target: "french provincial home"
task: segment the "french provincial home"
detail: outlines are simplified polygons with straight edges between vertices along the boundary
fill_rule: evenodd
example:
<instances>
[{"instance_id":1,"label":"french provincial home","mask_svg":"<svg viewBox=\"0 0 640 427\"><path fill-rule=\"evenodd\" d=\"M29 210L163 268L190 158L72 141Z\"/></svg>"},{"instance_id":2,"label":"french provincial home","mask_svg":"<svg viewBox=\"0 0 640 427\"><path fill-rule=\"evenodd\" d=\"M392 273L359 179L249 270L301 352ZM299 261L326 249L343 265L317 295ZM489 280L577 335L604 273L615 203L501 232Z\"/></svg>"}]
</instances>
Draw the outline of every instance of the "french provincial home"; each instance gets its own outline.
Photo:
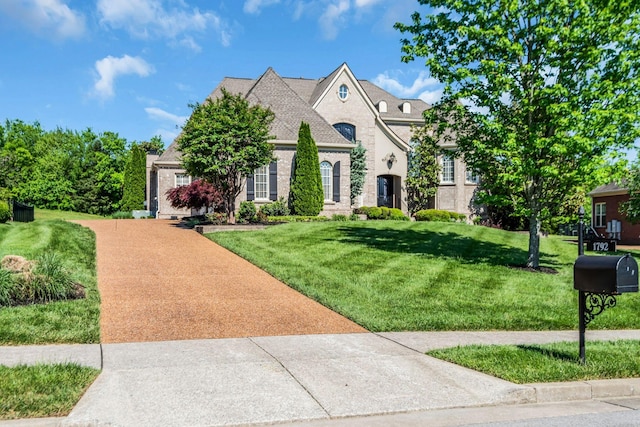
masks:
<instances>
[{"instance_id":1,"label":"french provincial home","mask_svg":"<svg viewBox=\"0 0 640 427\"><path fill-rule=\"evenodd\" d=\"M412 127L424 125L423 112L430 106L420 99L400 99L367 80L358 80L345 62L327 76L317 79L280 77L271 67L257 79L226 77L208 97L214 100L222 95L222 88L233 94L242 94L251 103L270 108L276 116L271 126L276 161L259 169L246 179L245 189L235 203L250 199L259 206L282 197L288 199L299 128L302 121L308 123L318 150L325 200L322 215L349 214L355 206L388 206L408 212L405 181L407 174ZM161 156L148 158L149 200L148 205L158 218L178 218L195 214L189 210L172 208L166 198L167 191L177 186L189 184L191 179L182 167L175 140ZM442 175L441 184L431 205L435 208L469 214L471 201L476 185L475 177L466 171L463 163L453 156L441 155ZM366 150L366 173L363 191L352 206L350 194L350 153L359 141Z\"/></svg>"}]
</instances>

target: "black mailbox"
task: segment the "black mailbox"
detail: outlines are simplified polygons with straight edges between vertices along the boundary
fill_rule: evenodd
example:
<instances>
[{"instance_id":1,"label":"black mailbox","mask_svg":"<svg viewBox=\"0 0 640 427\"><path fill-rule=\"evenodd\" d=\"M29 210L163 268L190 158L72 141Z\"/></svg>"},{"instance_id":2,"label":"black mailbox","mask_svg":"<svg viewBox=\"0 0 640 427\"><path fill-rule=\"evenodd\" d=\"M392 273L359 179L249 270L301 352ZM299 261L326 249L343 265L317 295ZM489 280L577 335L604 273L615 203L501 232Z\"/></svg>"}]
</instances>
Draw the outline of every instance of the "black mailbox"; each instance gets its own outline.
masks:
<instances>
[{"instance_id":1,"label":"black mailbox","mask_svg":"<svg viewBox=\"0 0 640 427\"><path fill-rule=\"evenodd\" d=\"M579 256L574 265L574 288L581 291L596 293L600 293L617 294L629 292L638 292L638 265L634 258L628 254L624 256L587 256L583 255Z\"/></svg>"}]
</instances>

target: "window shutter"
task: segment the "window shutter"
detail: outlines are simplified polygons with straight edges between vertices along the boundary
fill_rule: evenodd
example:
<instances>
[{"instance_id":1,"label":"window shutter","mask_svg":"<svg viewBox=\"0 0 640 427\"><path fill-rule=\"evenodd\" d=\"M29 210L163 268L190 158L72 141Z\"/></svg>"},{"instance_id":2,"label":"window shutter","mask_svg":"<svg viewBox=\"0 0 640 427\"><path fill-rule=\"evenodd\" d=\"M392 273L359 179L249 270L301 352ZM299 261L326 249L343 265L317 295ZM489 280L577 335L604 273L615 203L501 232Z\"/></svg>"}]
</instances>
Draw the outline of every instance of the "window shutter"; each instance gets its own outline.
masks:
<instances>
[{"instance_id":1,"label":"window shutter","mask_svg":"<svg viewBox=\"0 0 640 427\"><path fill-rule=\"evenodd\" d=\"M278 196L277 191L277 162L271 162L269 166L269 199L272 201L276 201Z\"/></svg>"},{"instance_id":2,"label":"window shutter","mask_svg":"<svg viewBox=\"0 0 640 427\"><path fill-rule=\"evenodd\" d=\"M333 200L336 202L340 202L340 163L339 161L335 162L335 163L333 167Z\"/></svg>"},{"instance_id":3,"label":"window shutter","mask_svg":"<svg viewBox=\"0 0 640 427\"><path fill-rule=\"evenodd\" d=\"M247 201L253 201L255 198L254 176L253 174L252 174L248 176L247 177L246 181L247 193Z\"/></svg>"}]
</instances>

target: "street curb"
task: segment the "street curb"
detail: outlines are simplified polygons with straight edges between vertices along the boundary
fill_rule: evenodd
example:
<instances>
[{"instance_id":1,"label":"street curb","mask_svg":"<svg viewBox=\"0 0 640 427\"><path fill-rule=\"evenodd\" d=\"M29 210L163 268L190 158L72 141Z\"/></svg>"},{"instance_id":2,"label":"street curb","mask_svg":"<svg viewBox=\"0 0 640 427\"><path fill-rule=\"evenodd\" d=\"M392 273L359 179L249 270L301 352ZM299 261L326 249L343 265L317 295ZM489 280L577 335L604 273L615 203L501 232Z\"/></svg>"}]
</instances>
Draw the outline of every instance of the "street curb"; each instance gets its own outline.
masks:
<instances>
[{"instance_id":1,"label":"street curb","mask_svg":"<svg viewBox=\"0 0 640 427\"><path fill-rule=\"evenodd\" d=\"M524 384L535 389L536 403L567 402L565 401L587 400L618 397L627 397L640 396L640 378L632 378L628 379L592 380L587 381L577 382L539 383Z\"/></svg>"}]
</instances>

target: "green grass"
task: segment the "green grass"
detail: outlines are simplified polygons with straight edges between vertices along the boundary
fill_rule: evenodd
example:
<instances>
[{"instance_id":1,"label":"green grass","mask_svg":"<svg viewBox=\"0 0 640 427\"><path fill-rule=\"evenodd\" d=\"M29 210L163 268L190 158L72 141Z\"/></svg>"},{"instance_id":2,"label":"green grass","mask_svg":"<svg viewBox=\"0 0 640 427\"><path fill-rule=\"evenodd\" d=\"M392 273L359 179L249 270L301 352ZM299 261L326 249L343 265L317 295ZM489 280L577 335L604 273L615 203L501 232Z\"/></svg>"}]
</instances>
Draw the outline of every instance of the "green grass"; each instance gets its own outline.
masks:
<instances>
[{"instance_id":1,"label":"green grass","mask_svg":"<svg viewBox=\"0 0 640 427\"><path fill-rule=\"evenodd\" d=\"M59 364L57 365L43 365L8 367L0 365L0 420L42 417L59 417L67 415L99 373L96 369L70 364Z\"/></svg>"},{"instance_id":2,"label":"green grass","mask_svg":"<svg viewBox=\"0 0 640 427\"><path fill-rule=\"evenodd\" d=\"M212 233L208 237L242 256L296 289L372 331L489 330L555 330L578 329L577 291L573 290L573 264L577 256L577 247L557 236L541 239L541 265L558 270L555 275L512 269L509 265L523 265L527 258L528 235L457 223L419 223L384 221L354 221L354 222L298 223L278 225L261 231ZM638 294L625 294L618 297L617 307L608 310L589 325L590 329L640 328L640 298Z\"/></svg>"},{"instance_id":3,"label":"green grass","mask_svg":"<svg viewBox=\"0 0 640 427\"><path fill-rule=\"evenodd\" d=\"M100 300L97 288L96 269L95 235L91 231L76 224L58 220L37 220L30 223L20 223L0 224L0 258L6 255L18 255L31 259L36 258L39 254L50 251L63 261L64 267L71 272L72 278L85 286L87 298L78 300L62 301L45 304L0 308L0 345L9 345L56 343L99 343L99 310Z\"/></svg>"},{"instance_id":4,"label":"green grass","mask_svg":"<svg viewBox=\"0 0 640 427\"><path fill-rule=\"evenodd\" d=\"M55 210L49 210L45 209L35 208L34 213L34 217L36 221L41 220L52 220L56 219L61 220L82 220L101 219L105 219L106 217L95 215L83 213L67 211Z\"/></svg>"},{"instance_id":5,"label":"green grass","mask_svg":"<svg viewBox=\"0 0 640 427\"><path fill-rule=\"evenodd\" d=\"M621 340L610 342L595 341L586 343L586 364L580 364L578 343L566 342L542 345L474 346L459 347L428 352L428 355L516 383L554 382L567 381L581 381L603 379L640 377L640 341Z\"/></svg>"}]
</instances>

